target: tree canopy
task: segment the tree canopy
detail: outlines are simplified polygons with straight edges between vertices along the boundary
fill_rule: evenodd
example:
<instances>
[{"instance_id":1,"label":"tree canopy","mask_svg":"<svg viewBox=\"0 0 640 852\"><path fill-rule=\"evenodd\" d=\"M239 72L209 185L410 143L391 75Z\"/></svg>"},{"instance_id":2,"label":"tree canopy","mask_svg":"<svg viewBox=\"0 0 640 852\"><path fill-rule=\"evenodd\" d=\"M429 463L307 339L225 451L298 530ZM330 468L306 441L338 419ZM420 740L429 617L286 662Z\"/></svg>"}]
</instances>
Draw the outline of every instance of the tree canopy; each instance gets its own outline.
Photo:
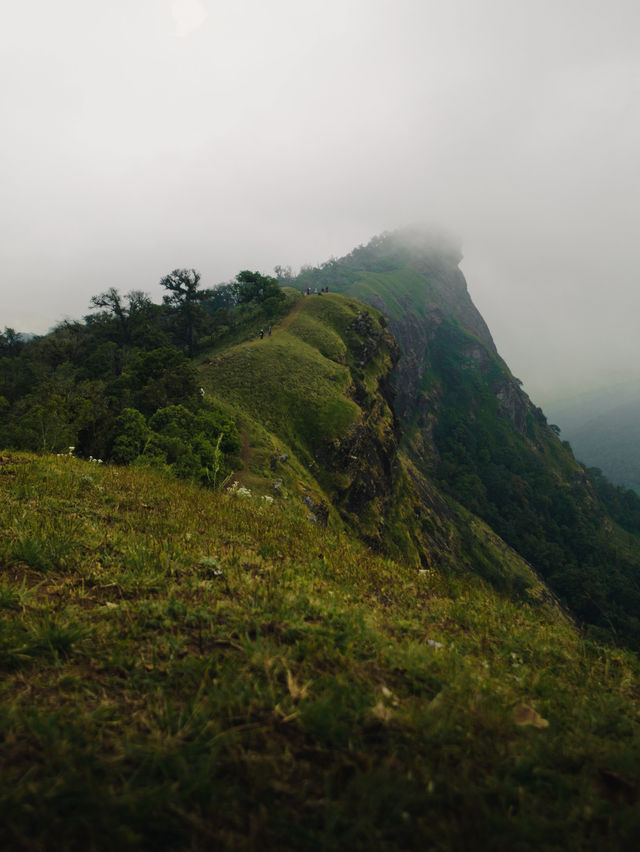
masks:
<instances>
[{"instance_id":1,"label":"tree canopy","mask_svg":"<svg viewBox=\"0 0 640 852\"><path fill-rule=\"evenodd\" d=\"M164 303L177 309L176 319L179 334L190 357L193 356L196 334L206 329L209 324L209 317L202 307L202 303L210 297L210 291L199 289L201 274L194 269L176 269L161 279L160 283L168 292L163 298Z\"/></svg>"}]
</instances>

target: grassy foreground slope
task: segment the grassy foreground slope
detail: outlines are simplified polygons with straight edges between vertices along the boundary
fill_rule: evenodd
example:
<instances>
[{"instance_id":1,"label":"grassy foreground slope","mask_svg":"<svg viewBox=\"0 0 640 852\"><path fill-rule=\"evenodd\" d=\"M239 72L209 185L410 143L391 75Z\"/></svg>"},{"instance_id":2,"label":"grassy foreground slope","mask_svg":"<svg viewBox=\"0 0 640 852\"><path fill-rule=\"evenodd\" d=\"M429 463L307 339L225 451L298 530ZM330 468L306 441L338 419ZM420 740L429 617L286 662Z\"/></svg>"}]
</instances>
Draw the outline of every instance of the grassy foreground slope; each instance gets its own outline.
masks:
<instances>
[{"instance_id":1,"label":"grassy foreground slope","mask_svg":"<svg viewBox=\"0 0 640 852\"><path fill-rule=\"evenodd\" d=\"M230 493L212 493L141 470L94 465L68 457L36 457L5 452L0 461L0 846L17 850L62 849L598 849L629 848L640 827L637 802L640 779L638 665L636 656L583 641L568 619L544 599L514 603L469 573L422 572L376 555L336 529L314 526L293 500L282 504Z\"/></svg>"}]
</instances>

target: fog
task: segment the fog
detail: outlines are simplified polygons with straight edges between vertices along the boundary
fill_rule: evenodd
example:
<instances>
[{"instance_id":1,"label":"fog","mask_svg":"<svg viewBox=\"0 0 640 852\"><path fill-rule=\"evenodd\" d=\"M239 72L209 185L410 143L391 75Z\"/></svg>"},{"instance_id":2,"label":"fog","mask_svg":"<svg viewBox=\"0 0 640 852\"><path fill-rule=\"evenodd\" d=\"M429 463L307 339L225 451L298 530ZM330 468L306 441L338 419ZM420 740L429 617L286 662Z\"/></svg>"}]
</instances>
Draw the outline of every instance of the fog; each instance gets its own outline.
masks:
<instances>
[{"instance_id":1,"label":"fog","mask_svg":"<svg viewBox=\"0 0 640 852\"><path fill-rule=\"evenodd\" d=\"M159 279L176 266L198 267L206 287L229 279L244 267L269 272L276 263L296 267L346 253L378 232L416 222L432 223L460 235L470 293L492 330L498 349L536 401L638 376L640 242L635 234L640 217L640 8L636 2L580 0L339 0L234 0L111 0L110 4L74 0L3 3L0 62L3 132L0 137L1 235L0 325L40 334L62 319L87 314L90 296L110 287L144 289L159 299Z\"/></svg>"}]
</instances>

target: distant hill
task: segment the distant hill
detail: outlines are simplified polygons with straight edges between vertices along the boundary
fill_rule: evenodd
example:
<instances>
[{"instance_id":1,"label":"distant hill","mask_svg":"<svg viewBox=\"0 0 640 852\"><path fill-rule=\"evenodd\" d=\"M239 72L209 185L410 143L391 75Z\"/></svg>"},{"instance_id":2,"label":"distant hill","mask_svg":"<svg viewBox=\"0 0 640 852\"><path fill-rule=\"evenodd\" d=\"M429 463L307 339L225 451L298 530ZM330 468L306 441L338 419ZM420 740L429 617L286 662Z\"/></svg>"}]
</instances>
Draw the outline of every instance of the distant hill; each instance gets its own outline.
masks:
<instances>
[{"instance_id":1,"label":"distant hill","mask_svg":"<svg viewBox=\"0 0 640 852\"><path fill-rule=\"evenodd\" d=\"M546 409L550 419L562 429L562 436L570 442L576 456L588 467L599 467L612 483L633 489L640 494L640 383L614 386L567 399L547 403Z\"/></svg>"}]
</instances>

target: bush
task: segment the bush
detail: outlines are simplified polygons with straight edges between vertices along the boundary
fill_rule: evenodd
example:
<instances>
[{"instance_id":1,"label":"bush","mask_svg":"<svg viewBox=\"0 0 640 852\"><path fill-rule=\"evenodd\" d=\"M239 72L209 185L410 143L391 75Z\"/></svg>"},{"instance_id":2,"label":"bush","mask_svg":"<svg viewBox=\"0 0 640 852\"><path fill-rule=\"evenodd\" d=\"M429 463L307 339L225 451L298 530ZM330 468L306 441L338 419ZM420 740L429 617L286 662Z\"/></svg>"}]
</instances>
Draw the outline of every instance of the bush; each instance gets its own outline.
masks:
<instances>
[{"instance_id":1,"label":"bush","mask_svg":"<svg viewBox=\"0 0 640 852\"><path fill-rule=\"evenodd\" d=\"M133 462L143 451L149 432L145 419L141 413L135 409L125 408L116 421L114 439L111 452L111 456L116 463L127 464Z\"/></svg>"}]
</instances>

